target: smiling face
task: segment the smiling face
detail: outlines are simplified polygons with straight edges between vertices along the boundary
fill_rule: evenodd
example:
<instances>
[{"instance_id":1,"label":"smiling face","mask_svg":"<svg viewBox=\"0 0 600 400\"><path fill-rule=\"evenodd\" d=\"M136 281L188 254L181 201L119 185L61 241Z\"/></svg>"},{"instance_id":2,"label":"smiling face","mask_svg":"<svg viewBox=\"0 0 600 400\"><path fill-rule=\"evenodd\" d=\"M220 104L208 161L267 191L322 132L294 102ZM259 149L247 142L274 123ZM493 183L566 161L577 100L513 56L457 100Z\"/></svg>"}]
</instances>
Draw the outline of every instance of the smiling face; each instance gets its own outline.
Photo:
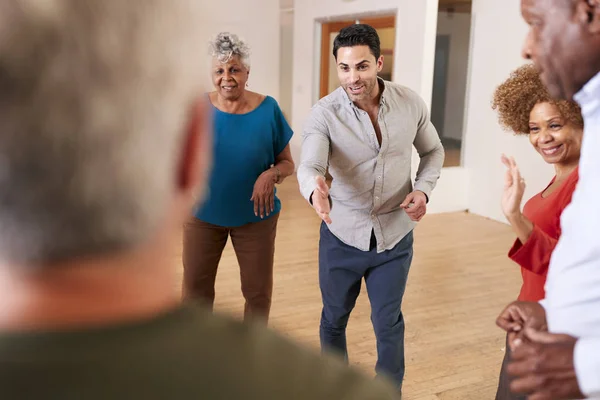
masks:
<instances>
[{"instance_id":1,"label":"smiling face","mask_svg":"<svg viewBox=\"0 0 600 400\"><path fill-rule=\"evenodd\" d=\"M561 114L559 109L553 104L546 102L535 104L530 114L529 129L529 138L532 145L541 155L546 162L550 164L569 164L577 161L579 158L583 133L582 129L574 125L565 119Z\"/></svg>"},{"instance_id":2,"label":"smiling face","mask_svg":"<svg viewBox=\"0 0 600 400\"><path fill-rule=\"evenodd\" d=\"M378 83L377 76L383 66L383 55L376 59L367 45L359 45L350 47L339 47L337 54L337 67L338 77L341 85L352 101L358 103L370 100L377 94L376 90Z\"/></svg>"},{"instance_id":3,"label":"smiling face","mask_svg":"<svg viewBox=\"0 0 600 400\"><path fill-rule=\"evenodd\" d=\"M249 70L242 62L238 56L233 56L226 63L222 63L217 59L213 57L212 73L213 83L218 95L227 100L237 100L244 93L249 75Z\"/></svg>"}]
</instances>

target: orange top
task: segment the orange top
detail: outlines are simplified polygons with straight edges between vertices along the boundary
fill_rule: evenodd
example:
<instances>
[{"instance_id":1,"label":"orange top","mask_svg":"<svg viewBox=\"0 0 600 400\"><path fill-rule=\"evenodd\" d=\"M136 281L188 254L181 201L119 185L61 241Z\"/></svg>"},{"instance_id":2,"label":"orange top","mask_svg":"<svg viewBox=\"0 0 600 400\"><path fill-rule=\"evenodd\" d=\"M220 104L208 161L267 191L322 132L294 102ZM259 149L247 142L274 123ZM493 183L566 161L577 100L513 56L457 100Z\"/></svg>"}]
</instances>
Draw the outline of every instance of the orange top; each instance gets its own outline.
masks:
<instances>
[{"instance_id":1,"label":"orange top","mask_svg":"<svg viewBox=\"0 0 600 400\"><path fill-rule=\"evenodd\" d=\"M524 245L517 239L508 254L511 259L520 265L523 279L523 284L518 299L522 301L539 301L545 297L544 287L551 256L561 234L560 217L563 211L570 202L578 180L578 166L558 188L546 197L542 197L543 191L531 198L525 205L523 211L524 216L533 223L533 231ZM554 182L554 177L546 188Z\"/></svg>"}]
</instances>

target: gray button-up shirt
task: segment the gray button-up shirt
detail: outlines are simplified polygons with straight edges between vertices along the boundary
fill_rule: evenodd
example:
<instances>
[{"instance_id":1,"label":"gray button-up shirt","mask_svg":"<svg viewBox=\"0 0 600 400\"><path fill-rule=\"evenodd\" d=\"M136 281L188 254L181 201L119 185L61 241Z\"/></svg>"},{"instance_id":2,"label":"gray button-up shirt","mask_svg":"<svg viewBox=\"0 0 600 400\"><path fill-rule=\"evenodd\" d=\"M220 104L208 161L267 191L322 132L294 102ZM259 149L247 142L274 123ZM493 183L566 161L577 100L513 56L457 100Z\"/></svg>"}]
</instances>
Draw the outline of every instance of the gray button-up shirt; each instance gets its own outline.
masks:
<instances>
[{"instance_id":1,"label":"gray button-up shirt","mask_svg":"<svg viewBox=\"0 0 600 400\"><path fill-rule=\"evenodd\" d=\"M439 178L444 159L444 150L436 130L430 121L427 107L418 94L406 87L379 79L384 84L378 118L382 139L381 147L368 113L355 106L342 87L323 98L313 107L304 128L301 161L297 173L301 193L308 201L316 186L315 176L324 176L327 170L333 178L330 191L332 203L330 231L344 243L364 251L369 251L372 230L377 240L377 252L391 249L414 228L415 224L399 206L411 191L420 190L429 197ZM421 158L414 186L411 180L411 159L413 144Z\"/></svg>"}]
</instances>

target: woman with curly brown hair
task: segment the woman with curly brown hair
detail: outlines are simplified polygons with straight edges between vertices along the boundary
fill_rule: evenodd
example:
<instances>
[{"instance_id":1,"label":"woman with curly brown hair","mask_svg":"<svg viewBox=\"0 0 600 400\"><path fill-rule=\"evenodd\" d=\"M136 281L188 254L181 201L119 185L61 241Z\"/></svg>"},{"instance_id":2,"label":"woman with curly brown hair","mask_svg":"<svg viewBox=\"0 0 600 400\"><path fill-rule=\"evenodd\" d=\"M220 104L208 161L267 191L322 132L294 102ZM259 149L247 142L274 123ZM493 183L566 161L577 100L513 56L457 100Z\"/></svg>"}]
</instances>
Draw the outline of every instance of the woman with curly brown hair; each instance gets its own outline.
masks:
<instances>
[{"instance_id":1,"label":"woman with curly brown hair","mask_svg":"<svg viewBox=\"0 0 600 400\"><path fill-rule=\"evenodd\" d=\"M521 212L521 205L525 183L513 158L502 156L502 162L507 168L502 199L502 211L515 232L517 239L507 255L520 266L523 281L518 301L537 302L545 297L544 289L550 258L561 234L560 217L564 209L570 202L578 180L578 167L583 131L583 121L580 108L574 101L556 101L552 99L540 79L539 73L533 65L528 64L516 69L508 79L497 88L493 97L492 108L498 112L500 125L505 129L515 133L528 135L531 144L546 162L554 166L555 175L547 186L540 192L527 201ZM505 369L510 357L512 338L517 333L508 333L506 352L502 366L496 399L525 399L525 397L511 393Z\"/></svg>"}]
</instances>

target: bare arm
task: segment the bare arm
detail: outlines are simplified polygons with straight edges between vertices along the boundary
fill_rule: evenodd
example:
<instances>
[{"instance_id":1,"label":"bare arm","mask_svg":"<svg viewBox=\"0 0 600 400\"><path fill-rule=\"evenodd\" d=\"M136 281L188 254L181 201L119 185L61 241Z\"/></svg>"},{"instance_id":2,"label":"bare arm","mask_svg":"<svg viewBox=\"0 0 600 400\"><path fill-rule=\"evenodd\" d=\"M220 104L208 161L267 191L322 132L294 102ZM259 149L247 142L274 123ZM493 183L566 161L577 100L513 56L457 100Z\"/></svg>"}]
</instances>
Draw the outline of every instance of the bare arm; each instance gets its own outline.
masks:
<instances>
[{"instance_id":1,"label":"bare arm","mask_svg":"<svg viewBox=\"0 0 600 400\"><path fill-rule=\"evenodd\" d=\"M274 166L271 169L274 175L274 181L279 184L283 182L287 177L293 174L295 169L295 165L292 157L290 145L288 143L282 152L277 155Z\"/></svg>"},{"instance_id":2,"label":"bare arm","mask_svg":"<svg viewBox=\"0 0 600 400\"><path fill-rule=\"evenodd\" d=\"M508 215L507 219L516 235L521 243L524 244L527 242L532 233L534 228L533 223L526 218L520 211L518 214L509 216ZM550 251L554 249L549 249Z\"/></svg>"}]
</instances>

